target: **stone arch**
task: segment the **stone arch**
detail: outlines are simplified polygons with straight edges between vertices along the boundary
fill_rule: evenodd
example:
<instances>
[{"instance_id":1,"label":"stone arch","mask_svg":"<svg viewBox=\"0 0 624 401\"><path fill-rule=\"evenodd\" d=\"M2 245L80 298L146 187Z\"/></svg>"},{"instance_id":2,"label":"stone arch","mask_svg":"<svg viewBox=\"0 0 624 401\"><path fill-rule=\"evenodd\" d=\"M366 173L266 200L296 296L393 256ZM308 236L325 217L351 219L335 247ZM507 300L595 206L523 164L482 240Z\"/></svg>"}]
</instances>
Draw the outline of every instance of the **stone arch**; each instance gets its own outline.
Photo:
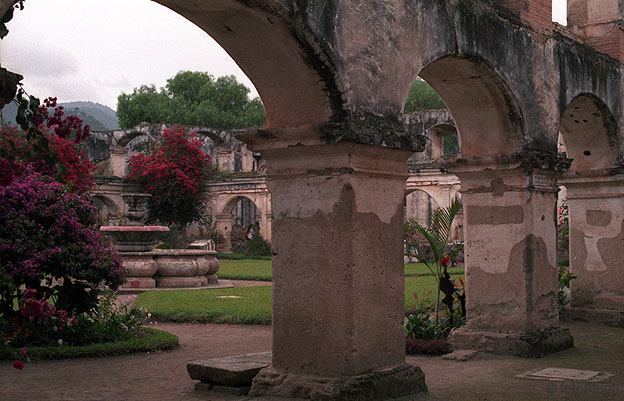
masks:
<instances>
[{"instance_id":1,"label":"stone arch","mask_svg":"<svg viewBox=\"0 0 624 401\"><path fill-rule=\"evenodd\" d=\"M332 117L342 113L342 101L340 85L326 55L303 26L296 26L283 2L271 1L254 2L253 7L236 0L227 0L204 2L190 2L183 0L154 0L158 3L175 11L205 31L227 51L254 84L265 106L266 114L265 124L267 128L291 126L325 122Z\"/></svg>"},{"instance_id":2,"label":"stone arch","mask_svg":"<svg viewBox=\"0 0 624 401\"><path fill-rule=\"evenodd\" d=\"M422 225L427 225L433 212L438 208L445 204L438 202L441 201L439 196L435 197L436 194L425 188L414 188L406 191L405 204L405 219L413 219Z\"/></svg>"},{"instance_id":3,"label":"stone arch","mask_svg":"<svg viewBox=\"0 0 624 401\"><path fill-rule=\"evenodd\" d=\"M448 56L437 59L425 66L418 75L433 87L443 99L456 123L463 157L482 156L494 156L504 154L510 154L520 151L525 141L525 133L524 120L520 106L511 90L499 73L484 60L478 57L465 57Z\"/></svg>"},{"instance_id":4,"label":"stone arch","mask_svg":"<svg viewBox=\"0 0 624 401\"><path fill-rule=\"evenodd\" d=\"M244 233L238 232L235 239L233 236L234 231L244 229L247 227L240 228L246 224L240 225L241 222L236 220L234 213L240 201L245 199L249 201L255 209L255 217L249 225L255 226L260 235L266 240L270 242L271 235L270 230L270 222L267 218L266 212L264 208L266 202L259 202L252 193L250 197L245 194L232 194L226 198L219 200L219 204L224 205L217 211L216 218L216 228L221 238L217 245L217 249L221 252L230 252L234 251L237 244L241 242Z\"/></svg>"},{"instance_id":5,"label":"stone arch","mask_svg":"<svg viewBox=\"0 0 624 401\"><path fill-rule=\"evenodd\" d=\"M581 94L572 100L566 108L562 115L560 128L563 147L569 158L573 159L570 170L574 172L581 171L609 169L617 164L618 150L617 125L608 107L596 96L589 94Z\"/></svg>"}]
</instances>

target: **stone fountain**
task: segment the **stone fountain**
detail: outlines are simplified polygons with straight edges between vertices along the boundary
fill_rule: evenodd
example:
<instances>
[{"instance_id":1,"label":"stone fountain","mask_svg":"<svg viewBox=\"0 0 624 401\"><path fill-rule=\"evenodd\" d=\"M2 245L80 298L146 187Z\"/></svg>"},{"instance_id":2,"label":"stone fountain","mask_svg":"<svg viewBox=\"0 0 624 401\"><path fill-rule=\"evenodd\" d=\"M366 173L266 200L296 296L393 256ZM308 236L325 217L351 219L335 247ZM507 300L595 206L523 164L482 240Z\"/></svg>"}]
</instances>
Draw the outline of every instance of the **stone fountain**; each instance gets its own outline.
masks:
<instances>
[{"instance_id":1,"label":"stone fountain","mask_svg":"<svg viewBox=\"0 0 624 401\"><path fill-rule=\"evenodd\" d=\"M167 288L200 287L212 284L218 284L216 273L219 267L213 241L206 241L195 249L153 249L155 245L170 228L163 226L148 226L144 225L147 214L147 205L151 195L139 193L122 194L122 199L129 206L122 226L102 226L99 230L110 236L127 272L127 283L121 288Z\"/></svg>"}]
</instances>

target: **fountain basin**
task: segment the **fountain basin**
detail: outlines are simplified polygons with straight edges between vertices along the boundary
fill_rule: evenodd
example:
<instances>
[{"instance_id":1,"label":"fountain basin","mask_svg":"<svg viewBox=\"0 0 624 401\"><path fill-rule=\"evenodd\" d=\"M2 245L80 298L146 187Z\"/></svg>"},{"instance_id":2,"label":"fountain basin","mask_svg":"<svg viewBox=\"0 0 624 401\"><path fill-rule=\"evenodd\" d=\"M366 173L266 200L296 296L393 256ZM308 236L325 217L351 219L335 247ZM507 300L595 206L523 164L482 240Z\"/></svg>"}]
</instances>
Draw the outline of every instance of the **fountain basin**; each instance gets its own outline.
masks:
<instances>
[{"instance_id":1,"label":"fountain basin","mask_svg":"<svg viewBox=\"0 0 624 401\"><path fill-rule=\"evenodd\" d=\"M116 250L120 252L144 252L152 250L156 242L162 238L163 233L168 232L169 228L165 226L101 226L100 231L109 235L112 239Z\"/></svg>"}]
</instances>

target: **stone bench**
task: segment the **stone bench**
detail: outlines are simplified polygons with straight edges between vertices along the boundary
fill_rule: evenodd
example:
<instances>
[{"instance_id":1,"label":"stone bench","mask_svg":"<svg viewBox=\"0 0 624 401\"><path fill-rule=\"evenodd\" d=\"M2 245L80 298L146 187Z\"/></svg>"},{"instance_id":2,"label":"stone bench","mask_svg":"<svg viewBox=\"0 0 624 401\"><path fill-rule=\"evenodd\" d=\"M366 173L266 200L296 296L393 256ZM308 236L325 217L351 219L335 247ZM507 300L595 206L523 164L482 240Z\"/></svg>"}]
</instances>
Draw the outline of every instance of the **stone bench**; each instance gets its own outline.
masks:
<instances>
[{"instance_id":1,"label":"stone bench","mask_svg":"<svg viewBox=\"0 0 624 401\"><path fill-rule=\"evenodd\" d=\"M246 395L249 391L253 379L258 373L262 369L271 364L272 352L265 352L263 353L258 353L192 361L187 364L187 371L192 379L201 381L195 384L195 390L210 390L240 395Z\"/></svg>"}]
</instances>

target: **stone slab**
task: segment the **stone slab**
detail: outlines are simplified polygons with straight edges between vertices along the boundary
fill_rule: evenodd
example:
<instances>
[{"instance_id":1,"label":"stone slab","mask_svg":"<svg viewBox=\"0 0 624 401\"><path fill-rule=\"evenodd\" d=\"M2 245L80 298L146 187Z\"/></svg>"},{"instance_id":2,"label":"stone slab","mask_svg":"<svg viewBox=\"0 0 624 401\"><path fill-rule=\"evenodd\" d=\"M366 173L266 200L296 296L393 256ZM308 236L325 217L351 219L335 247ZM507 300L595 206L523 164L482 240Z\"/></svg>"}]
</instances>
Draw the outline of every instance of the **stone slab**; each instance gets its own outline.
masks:
<instances>
[{"instance_id":1,"label":"stone slab","mask_svg":"<svg viewBox=\"0 0 624 401\"><path fill-rule=\"evenodd\" d=\"M442 358L446 360L462 361L466 361L474 359L478 356L479 352L477 350L473 350L459 349L461 350L456 350L450 353L443 356Z\"/></svg>"},{"instance_id":2,"label":"stone slab","mask_svg":"<svg viewBox=\"0 0 624 401\"><path fill-rule=\"evenodd\" d=\"M543 380L560 381L564 380L582 382L599 382L613 376L612 374L605 372L600 372L594 371L563 368L557 368L549 367L547 368L539 368L514 376L517 378L521 378Z\"/></svg>"},{"instance_id":3,"label":"stone slab","mask_svg":"<svg viewBox=\"0 0 624 401\"><path fill-rule=\"evenodd\" d=\"M187 370L192 380L199 380L203 383L207 383L235 387L247 387L251 386L252 380L258 373L262 369L270 365L272 357L271 352L248 354L227 357L193 361L187 364Z\"/></svg>"}]
</instances>

